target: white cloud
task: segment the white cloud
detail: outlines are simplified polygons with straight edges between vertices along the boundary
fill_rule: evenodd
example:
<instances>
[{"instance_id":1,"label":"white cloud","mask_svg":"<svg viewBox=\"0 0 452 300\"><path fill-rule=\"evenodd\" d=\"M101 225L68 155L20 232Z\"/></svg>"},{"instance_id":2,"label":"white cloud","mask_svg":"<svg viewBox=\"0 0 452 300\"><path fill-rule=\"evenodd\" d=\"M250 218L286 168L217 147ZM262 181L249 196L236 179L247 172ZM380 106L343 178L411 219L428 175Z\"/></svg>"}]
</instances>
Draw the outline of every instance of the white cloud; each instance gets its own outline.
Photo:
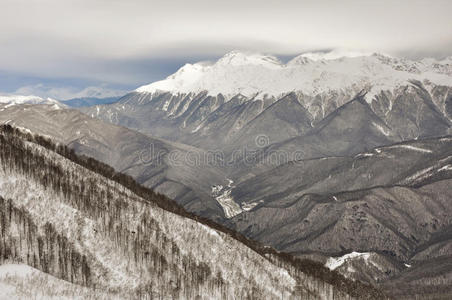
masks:
<instances>
[{"instance_id":1,"label":"white cloud","mask_svg":"<svg viewBox=\"0 0 452 300\"><path fill-rule=\"evenodd\" d=\"M62 100L66 100L76 98L93 97L100 98L115 97L122 96L128 92L123 90L110 89L106 87L102 86L98 87L91 86L80 90L70 87L60 87L56 88L42 84L38 84L36 85L31 85L22 87L16 90L14 94L21 95L36 95L42 97L49 97L55 99Z\"/></svg>"},{"instance_id":2,"label":"white cloud","mask_svg":"<svg viewBox=\"0 0 452 300\"><path fill-rule=\"evenodd\" d=\"M335 59L343 57L352 57L365 56L373 54L372 52L365 52L352 50L340 49L334 49L334 50L326 52L308 52L301 55L301 56L315 61L325 59L329 60L331 59Z\"/></svg>"}]
</instances>

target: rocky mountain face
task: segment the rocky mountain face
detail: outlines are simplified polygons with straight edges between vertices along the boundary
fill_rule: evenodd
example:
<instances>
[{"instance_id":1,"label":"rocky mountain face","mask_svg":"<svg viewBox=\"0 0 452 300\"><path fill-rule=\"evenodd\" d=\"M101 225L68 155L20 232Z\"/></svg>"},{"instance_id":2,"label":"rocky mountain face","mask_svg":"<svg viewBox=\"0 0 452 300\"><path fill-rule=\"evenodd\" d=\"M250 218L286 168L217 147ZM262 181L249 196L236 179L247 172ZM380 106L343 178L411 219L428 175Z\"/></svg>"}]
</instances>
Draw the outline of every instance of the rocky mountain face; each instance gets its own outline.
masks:
<instances>
[{"instance_id":1,"label":"rocky mountain face","mask_svg":"<svg viewBox=\"0 0 452 300\"><path fill-rule=\"evenodd\" d=\"M360 153L354 156L330 157L293 161L261 173L248 179L236 182L231 195L234 199L239 199L246 203L273 203L274 200L283 203L293 201L306 194L317 194L330 195L342 191L361 190L373 187L401 185L415 186L443 178L448 178L449 171L448 166L451 162L451 137L445 137L395 144L388 146L378 147L367 152Z\"/></svg>"},{"instance_id":2,"label":"rocky mountain face","mask_svg":"<svg viewBox=\"0 0 452 300\"><path fill-rule=\"evenodd\" d=\"M303 134L341 106L355 98L363 90L357 89L347 93L341 91L318 94L314 97L305 95L301 92L283 95L279 98L273 97L261 99L257 97L250 98L238 94L225 103L224 95L210 96L205 93L176 95L167 92L155 94L141 93L134 93L127 95L116 104L89 107L80 109L91 116L102 120L134 129L146 134L184 143L207 149L235 149L252 140L251 135L268 133L268 129L273 130L269 134L270 143L277 143ZM451 120L446 101L452 93L450 86L433 86L430 92L424 84L407 82L405 86L392 90L382 91L373 98L369 104L371 111L385 122L388 134L397 136L400 141L423 137L443 135L450 133ZM288 119L280 118L275 110L279 110L279 115L287 115ZM172 107L167 103L172 103L177 109L167 111ZM296 117L297 123L288 122ZM293 103L298 103L294 108Z\"/></svg>"},{"instance_id":3,"label":"rocky mountain face","mask_svg":"<svg viewBox=\"0 0 452 300\"><path fill-rule=\"evenodd\" d=\"M262 174L237 185L232 194L233 199L245 199L247 204L256 203L254 208L235 217L229 222L235 226L240 226L239 230L256 239L263 240L287 252L300 253L312 251L339 254L343 251L352 249L357 251L369 249L390 254L403 261L411 257L415 248L425 244L420 236L427 234L428 240L433 233L448 230L450 213L448 209L450 187L452 155L451 137L378 148L370 153L364 153L352 158L336 158L294 162L272 170L273 174ZM326 242L320 246L314 241L319 238ZM391 233L387 237L384 232ZM344 237L350 233L349 239Z\"/></svg>"},{"instance_id":4,"label":"rocky mountain face","mask_svg":"<svg viewBox=\"0 0 452 300\"><path fill-rule=\"evenodd\" d=\"M451 96L452 68L449 60L439 61L412 61L377 55L313 60L303 54L284 65L274 57L231 52L214 63L187 64L167 79L144 86L129 94L113 105L101 105L81 110L94 117L135 129L143 133L189 144L206 149L228 149L250 144L251 135L269 133L270 143L277 143L292 137L300 135L361 93L366 92L364 98L374 113L384 121L389 129L386 133L396 136L402 141L422 137L443 135L450 132L451 121L446 103Z\"/></svg>"},{"instance_id":5,"label":"rocky mountain face","mask_svg":"<svg viewBox=\"0 0 452 300\"><path fill-rule=\"evenodd\" d=\"M95 160L76 156L72 150L43 137L29 134L4 125L0 133L0 259L2 263L25 264L63 280L85 287L82 294L105 297L109 295L124 299L162 298L183 299L208 298L235 299L240 298L263 299L306 299L311 298L334 299L351 299L358 296L363 299L377 299L384 296L380 292L368 286L348 280L314 262L293 260L268 249L262 248L239 235L211 222L197 222L198 217L188 213L171 200L140 186L129 177L115 172L112 168Z\"/></svg>"}]
</instances>

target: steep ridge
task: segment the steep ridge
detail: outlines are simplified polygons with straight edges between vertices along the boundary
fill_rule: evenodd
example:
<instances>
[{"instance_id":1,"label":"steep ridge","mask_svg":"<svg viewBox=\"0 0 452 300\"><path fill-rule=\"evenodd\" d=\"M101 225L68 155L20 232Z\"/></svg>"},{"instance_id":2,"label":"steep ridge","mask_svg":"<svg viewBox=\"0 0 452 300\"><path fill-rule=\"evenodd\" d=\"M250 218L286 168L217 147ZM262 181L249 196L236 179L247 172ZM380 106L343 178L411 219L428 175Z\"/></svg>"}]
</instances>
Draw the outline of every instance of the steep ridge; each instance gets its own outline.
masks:
<instances>
[{"instance_id":1,"label":"steep ridge","mask_svg":"<svg viewBox=\"0 0 452 300\"><path fill-rule=\"evenodd\" d=\"M38 269L62 279L126 298L152 297L188 298L192 299L198 296L227 299L245 298L262 299L338 298L348 299L347 292L362 299L381 298L382 294L368 286L347 280L319 265L308 261L297 261L267 248L262 248L231 231L190 214L170 200L138 185L130 177L116 173L112 168L91 159L76 156L74 152L63 146L54 144L49 140L20 132L8 126L4 126L0 135L1 177L1 256L2 261L26 263ZM238 241L244 241L251 249Z\"/></svg>"},{"instance_id":2,"label":"steep ridge","mask_svg":"<svg viewBox=\"0 0 452 300\"><path fill-rule=\"evenodd\" d=\"M403 140L434 136L440 136L450 133L451 123L451 118L447 116L445 105L445 101L450 93L451 87L437 86L430 93L427 89L421 82L412 81L411 86L407 86L397 93L393 94L385 92L375 96L375 100L371 104L373 109L399 137Z\"/></svg>"},{"instance_id":3,"label":"steep ridge","mask_svg":"<svg viewBox=\"0 0 452 300\"><path fill-rule=\"evenodd\" d=\"M446 179L417 188L401 187L382 187L359 191L338 193L328 196L306 195L291 203L272 203L235 217L236 228L241 230L246 234L264 242L274 245L279 244L278 248L301 256L316 253L322 253L326 256L339 256L353 251L362 252L375 252L395 261L402 266L406 264L413 267L419 265L415 272L417 278L415 289L405 295L415 295L425 288L436 288L437 293L443 292L445 297L451 291L446 289L451 285L452 272L451 268L443 269L440 258L451 256L450 248L443 248L442 252L437 252L438 258L416 258L416 254L427 247L436 247L437 243L436 236L449 232L451 217L450 202L451 196L450 191L451 179ZM385 273L384 267L376 270L380 283L391 285L392 277L400 275L399 285L409 284L411 280L398 272ZM383 289L389 293L405 294L398 290L398 285ZM346 269L341 271L348 276L353 272ZM430 265L428 270L421 266L427 263ZM426 272L437 272L434 276ZM437 277L430 281L428 277Z\"/></svg>"},{"instance_id":4,"label":"steep ridge","mask_svg":"<svg viewBox=\"0 0 452 300\"><path fill-rule=\"evenodd\" d=\"M240 145L250 150L254 150L260 146L256 144L256 137L264 133L269 143L275 143L297 136L299 136L306 132L312 128L311 123L312 117L309 113L299 102L295 94L290 94L283 97L267 108L261 113L245 125L232 143L234 145Z\"/></svg>"},{"instance_id":5,"label":"steep ridge","mask_svg":"<svg viewBox=\"0 0 452 300\"><path fill-rule=\"evenodd\" d=\"M451 155L452 141L450 137L443 137L407 142L379 147L366 152L360 153L354 156L332 157L293 161L259 174L248 179L236 182L231 194L232 199L239 199L242 203L267 203L275 201L283 203L292 201L306 194L318 194L327 195L338 192L364 189L378 186L405 185L420 185L426 182L440 179L447 175L447 167L452 161Z\"/></svg>"},{"instance_id":6,"label":"steep ridge","mask_svg":"<svg viewBox=\"0 0 452 300\"><path fill-rule=\"evenodd\" d=\"M372 110L361 94L354 98L354 99L340 107L322 120L317 125L313 130L304 135L282 143L277 149L289 150L294 147L293 145L301 146L306 139L316 139L323 149L319 149L324 156L332 156L329 154L342 155L351 154L360 152L365 149L369 149L379 145L384 145L397 140L397 137L393 135L387 126ZM307 153L308 158L313 156Z\"/></svg>"},{"instance_id":7,"label":"steep ridge","mask_svg":"<svg viewBox=\"0 0 452 300\"><path fill-rule=\"evenodd\" d=\"M405 140L423 137L450 134L451 120L446 110L446 101L452 85L451 68L448 59L440 62L428 59L416 61L393 58L377 54L357 57L327 58L301 55L285 65L272 56L242 53L236 51L227 54L216 62L210 63L187 64L174 74L165 79L140 88L122 98L119 103L81 109L86 113L94 117L135 129L143 133L189 144L207 149L241 148L241 142L248 142L247 133L241 133L244 128L270 128L270 124L261 125L247 124L253 120L273 122L284 132L293 132L290 121L264 112L269 106L293 93L297 100L310 115L310 124L314 126L324 118L349 101L362 91L368 91L364 99L371 104L371 109L392 129L392 133ZM288 101L282 111L290 111L292 103Z\"/></svg>"},{"instance_id":8,"label":"steep ridge","mask_svg":"<svg viewBox=\"0 0 452 300\"><path fill-rule=\"evenodd\" d=\"M334 194L380 187L403 186L416 187L442 180L449 179L452 175L450 166L452 162L452 137L434 139L403 143L374 149L373 151L360 154L353 157L334 157L292 162L237 184L230 195L234 199L243 200L242 205L253 203L258 204L254 208L236 217L230 221L241 223L245 220L255 224L262 222L270 224L264 226L260 225L256 227L259 237L267 236L263 232L267 229L271 232L281 226L272 223L269 218L253 217L253 213L257 213L261 209L271 208L282 209L305 198L309 199L311 195L318 195L314 198L324 199L329 202L335 202ZM250 227L245 222L242 229ZM301 218L296 222L303 222Z\"/></svg>"},{"instance_id":9,"label":"steep ridge","mask_svg":"<svg viewBox=\"0 0 452 300\"><path fill-rule=\"evenodd\" d=\"M319 254L326 256L340 256L351 252L371 253L372 260L352 259L337 270L349 277L379 284L396 298L449 297L452 271L444 262L452 255L451 238L451 213L450 207L452 176L452 138L449 136L401 143L377 148L353 157L330 157L289 163L237 184L229 196L246 209L228 221L229 226L252 238L273 246L280 250L318 259Z\"/></svg>"},{"instance_id":10,"label":"steep ridge","mask_svg":"<svg viewBox=\"0 0 452 300\"><path fill-rule=\"evenodd\" d=\"M267 102L259 100L251 100L241 95L237 95L227 102L223 104L217 109L207 116L205 120L200 123L190 134L190 139L185 142L197 145L202 145L203 148L212 149L220 149L221 145L236 145L234 141L240 133L243 127L260 115L270 104Z\"/></svg>"},{"instance_id":11,"label":"steep ridge","mask_svg":"<svg viewBox=\"0 0 452 300\"><path fill-rule=\"evenodd\" d=\"M16 105L18 106L7 107L0 111L0 123L6 122L34 133L42 134L71 147L78 153L92 157L113 166L117 170L131 175L140 183L172 198L189 210L203 216L208 216L215 220L223 218L224 214L222 208L211 196L211 185L226 184L227 182L222 170L217 166L209 164L205 157L209 156L202 150L189 146L174 143L159 139L153 138L125 128L116 126L91 118L75 110L57 109L49 105Z\"/></svg>"},{"instance_id":12,"label":"steep ridge","mask_svg":"<svg viewBox=\"0 0 452 300\"><path fill-rule=\"evenodd\" d=\"M390 128L372 111L362 95L359 95L330 114L320 122L312 129L301 135L278 143L272 144L261 149L249 156L237 159L235 171L233 169L233 177L238 177L244 179L293 160L305 160L315 158L338 156L352 156L364 151L374 148L381 145L387 145L401 140L398 137L393 135Z\"/></svg>"}]
</instances>

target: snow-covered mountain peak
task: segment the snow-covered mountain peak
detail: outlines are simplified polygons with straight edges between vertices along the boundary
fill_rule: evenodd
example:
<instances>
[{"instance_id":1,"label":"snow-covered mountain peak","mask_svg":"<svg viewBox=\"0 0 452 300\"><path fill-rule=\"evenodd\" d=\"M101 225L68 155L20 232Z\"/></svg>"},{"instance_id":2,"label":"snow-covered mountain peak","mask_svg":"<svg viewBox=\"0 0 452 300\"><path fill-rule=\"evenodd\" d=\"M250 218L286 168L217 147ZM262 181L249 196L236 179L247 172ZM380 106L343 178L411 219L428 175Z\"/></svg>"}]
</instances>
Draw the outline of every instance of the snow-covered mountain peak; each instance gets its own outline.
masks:
<instances>
[{"instance_id":1,"label":"snow-covered mountain peak","mask_svg":"<svg viewBox=\"0 0 452 300\"><path fill-rule=\"evenodd\" d=\"M228 53L218 60L215 65L220 66L230 66L257 65L264 66L269 68L276 67L280 67L284 64L276 57L271 55L265 55L257 53L248 53L235 50Z\"/></svg>"},{"instance_id":2,"label":"snow-covered mountain peak","mask_svg":"<svg viewBox=\"0 0 452 300\"><path fill-rule=\"evenodd\" d=\"M51 104L61 106L59 105L63 106L60 102L51 98L47 98L45 99L37 96L31 95L24 95L0 94L0 104L6 104L7 107L15 105L26 104Z\"/></svg>"},{"instance_id":3,"label":"snow-covered mountain peak","mask_svg":"<svg viewBox=\"0 0 452 300\"><path fill-rule=\"evenodd\" d=\"M332 50L334 51L322 52L324 51L313 52L309 52L301 54L290 61L289 64L293 64L299 61L303 62L306 58L307 59L311 61L315 61L334 60L344 58L358 57L363 56L368 56L372 54L370 53L358 51L338 50Z\"/></svg>"},{"instance_id":4,"label":"snow-covered mountain peak","mask_svg":"<svg viewBox=\"0 0 452 300\"><path fill-rule=\"evenodd\" d=\"M5 95L0 95L0 103L7 104L14 102L18 104L21 104L29 102L33 102L44 101L44 99L40 97L32 95L26 95L28 96L22 95L13 95L7 94Z\"/></svg>"},{"instance_id":5,"label":"snow-covered mountain peak","mask_svg":"<svg viewBox=\"0 0 452 300\"><path fill-rule=\"evenodd\" d=\"M164 92L171 91L169 92L187 91L187 87L191 86L201 79L205 67L201 64L186 64L175 73L169 76L164 80L159 81L140 87L135 91L140 92L152 93L161 91Z\"/></svg>"},{"instance_id":6,"label":"snow-covered mountain peak","mask_svg":"<svg viewBox=\"0 0 452 300\"><path fill-rule=\"evenodd\" d=\"M287 66L292 66L301 65L313 62L315 61L308 57L303 55L299 55L290 60L287 64Z\"/></svg>"},{"instance_id":7,"label":"snow-covered mountain peak","mask_svg":"<svg viewBox=\"0 0 452 300\"><path fill-rule=\"evenodd\" d=\"M180 94L206 92L210 95L215 96L221 94L228 98L241 94L247 97L263 97L267 96L276 97L293 91L311 95L340 90L359 91L366 88L369 92L367 99L384 90L391 90L399 86L409 84L409 80L428 81L434 84L452 86L452 66L446 61L414 61L401 58L397 58L382 54L370 54L359 52L334 51L326 53L304 53L294 58L286 64L281 63L275 56L232 51L213 63L204 63L186 64L175 73L164 80L152 83L138 88L136 92L154 93L159 91Z\"/></svg>"}]
</instances>

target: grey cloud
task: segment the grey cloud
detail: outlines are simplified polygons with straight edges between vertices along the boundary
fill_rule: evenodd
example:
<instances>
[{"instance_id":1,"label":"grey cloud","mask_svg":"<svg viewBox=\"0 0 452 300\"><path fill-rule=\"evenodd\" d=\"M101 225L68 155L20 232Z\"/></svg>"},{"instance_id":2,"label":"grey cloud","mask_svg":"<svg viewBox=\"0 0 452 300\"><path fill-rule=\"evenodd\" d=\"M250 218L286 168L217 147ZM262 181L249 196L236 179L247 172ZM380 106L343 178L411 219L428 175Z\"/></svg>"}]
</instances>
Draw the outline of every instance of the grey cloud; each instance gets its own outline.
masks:
<instances>
[{"instance_id":1,"label":"grey cloud","mask_svg":"<svg viewBox=\"0 0 452 300\"><path fill-rule=\"evenodd\" d=\"M1 0L0 19L0 69L52 77L75 77L95 79L107 82L122 82L133 84L152 79L139 77L150 72L144 72L135 63L136 71L124 66L123 62L171 60L179 61L183 58L197 57L206 58L219 56L232 49L252 50L280 55L294 55L307 50L341 48L366 51L379 51L392 54L405 54L413 56L443 56L452 54L452 25L450 16L452 1L445 0L429 1L420 0L378 1L347 0L343 1L240 1L236 0L226 1L198 0L186 1L50 0Z\"/></svg>"}]
</instances>

